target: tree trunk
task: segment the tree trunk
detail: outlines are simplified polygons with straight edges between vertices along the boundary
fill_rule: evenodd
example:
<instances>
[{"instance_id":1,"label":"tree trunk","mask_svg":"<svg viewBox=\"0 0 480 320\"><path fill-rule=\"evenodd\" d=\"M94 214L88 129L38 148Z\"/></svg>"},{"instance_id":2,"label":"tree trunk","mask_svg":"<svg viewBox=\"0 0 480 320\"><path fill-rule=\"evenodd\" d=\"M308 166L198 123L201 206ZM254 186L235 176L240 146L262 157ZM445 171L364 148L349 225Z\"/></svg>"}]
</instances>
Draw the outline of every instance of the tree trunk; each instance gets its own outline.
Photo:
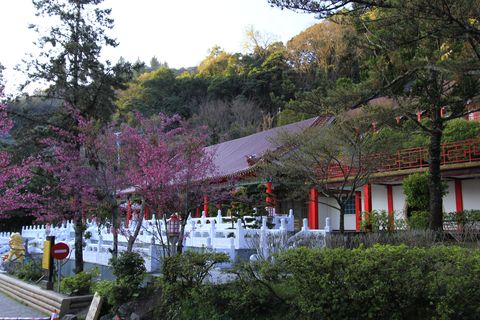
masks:
<instances>
[{"instance_id":1,"label":"tree trunk","mask_svg":"<svg viewBox=\"0 0 480 320\"><path fill-rule=\"evenodd\" d=\"M118 254L118 237L119 223L118 206L117 206L113 209L112 214L112 225L113 229L112 231L113 235L112 252L112 258L117 258Z\"/></svg>"},{"instance_id":2,"label":"tree trunk","mask_svg":"<svg viewBox=\"0 0 480 320\"><path fill-rule=\"evenodd\" d=\"M345 207L344 205L340 205L340 211L339 209L340 217L340 233L343 234L345 230L344 221L345 211Z\"/></svg>"},{"instance_id":3,"label":"tree trunk","mask_svg":"<svg viewBox=\"0 0 480 320\"><path fill-rule=\"evenodd\" d=\"M430 218L429 225L432 230L443 230L443 212L442 208L443 192L441 174L440 166L441 164L441 141L443 129L443 124L439 116L434 116L432 120L433 122L433 130L431 136L429 148L429 169L428 182L430 198L430 202L429 206L430 212Z\"/></svg>"},{"instance_id":4,"label":"tree trunk","mask_svg":"<svg viewBox=\"0 0 480 320\"><path fill-rule=\"evenodd\" d=\"M127 252L132 252L133 248L133 246L137 238L139 233L142 226L144 214L145 204L145 200L142 196L142 202L140 212L138 217L133 235L131 235L128 239L127 248Z\"/></svg>"},{"instance_id":5,"label":"tree trunk","mask_svg":"<svg viewBox=\"0 0 480 320\"><path fill-rule=\"evenodd\" d=\"M83 271L84 264L83 259L83 236L84 228L82 218L80 214L79 216L75 218L75 274L77 274Z\"/></svg>"}]
</instances>

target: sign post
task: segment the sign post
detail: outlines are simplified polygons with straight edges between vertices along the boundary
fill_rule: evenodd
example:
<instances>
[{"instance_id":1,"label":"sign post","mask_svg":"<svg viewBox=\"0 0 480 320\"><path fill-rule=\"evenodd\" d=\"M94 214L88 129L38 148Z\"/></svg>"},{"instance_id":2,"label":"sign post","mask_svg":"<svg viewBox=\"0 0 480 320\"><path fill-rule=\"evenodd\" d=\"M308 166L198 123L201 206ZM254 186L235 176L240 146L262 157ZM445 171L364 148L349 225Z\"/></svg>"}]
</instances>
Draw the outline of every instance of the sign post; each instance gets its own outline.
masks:
<instances>
[{"instance_id":1,"label":"sign post","mask_svg":"<svg viewBox=\"0 0 480 320\"><path fill-rule=\"evenodd\" d=\"M61 271L61 260L66 259L64 258L68 257L70 251L69 247L66 243L60 242L54 245L51 250L51 254L53 258L57 260L58 278L57 277L58 283L58 292L60 292Z\"/></svg>"},{"instance_id":2,"label":"sign post","mask_svg":"<svg viewBox=\"0 0 480 320\"><path fill-rule=\"evenodd\" d=\"M48 271L48 279L45 286L47 290L53 290L53 279L54 273L53 262L53 258L51 254L51 250L54 245L55 241L55 236L47 236L45 241L44 242L44 247L42 263L42 268Z\"/></svg>"}]
</instances>

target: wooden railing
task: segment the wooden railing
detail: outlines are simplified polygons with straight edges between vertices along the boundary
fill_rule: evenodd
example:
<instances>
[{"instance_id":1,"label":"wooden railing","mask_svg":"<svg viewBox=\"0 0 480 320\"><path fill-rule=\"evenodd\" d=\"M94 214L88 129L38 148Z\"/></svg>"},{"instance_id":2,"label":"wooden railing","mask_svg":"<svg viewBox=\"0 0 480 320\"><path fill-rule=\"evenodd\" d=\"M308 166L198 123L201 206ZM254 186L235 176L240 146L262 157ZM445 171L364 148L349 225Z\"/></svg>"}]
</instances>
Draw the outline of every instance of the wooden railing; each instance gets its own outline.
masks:
<instances>
[{"instance_id":1,"label":"wooden railing","mask_svg":"<svg viewBox=\"0 0 480 320\"><path fill-rule=\"evenodd\" d=\"M428 147L417 147L413 148L401 149L391 155L384 155L378 156L378 160L379 164L377 172L385 172L428 167L429 163L428 158ZM441 165L444 165L480 161L480 138L475 139L465 140L442 144L440 157ZM344 177L344 173L339 166L332 166L328 171L329 178L337 178ZM358 171L354 170L350 170L350 177Z\"/></svg>"}]
</instances>

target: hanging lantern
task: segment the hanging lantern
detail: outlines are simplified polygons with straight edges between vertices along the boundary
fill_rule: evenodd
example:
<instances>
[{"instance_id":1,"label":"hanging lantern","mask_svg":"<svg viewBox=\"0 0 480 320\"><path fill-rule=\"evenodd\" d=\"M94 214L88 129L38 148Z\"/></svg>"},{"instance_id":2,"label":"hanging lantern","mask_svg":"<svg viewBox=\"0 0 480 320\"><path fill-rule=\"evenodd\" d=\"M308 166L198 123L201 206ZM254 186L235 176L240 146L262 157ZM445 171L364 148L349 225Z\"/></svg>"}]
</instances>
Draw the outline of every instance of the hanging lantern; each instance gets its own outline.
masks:
<instances>
[{"instance_id":1,"label":"hanging lantern","mask_svg":"<svg viewBox=\"0 0 480 320\"><path fill-rule=\"evenodd\" d=\"M170 237L178 237L180 232L180 220L177 214L175 213L174 213L167 222L167 235Z\"/></svg>"}]
</instances>

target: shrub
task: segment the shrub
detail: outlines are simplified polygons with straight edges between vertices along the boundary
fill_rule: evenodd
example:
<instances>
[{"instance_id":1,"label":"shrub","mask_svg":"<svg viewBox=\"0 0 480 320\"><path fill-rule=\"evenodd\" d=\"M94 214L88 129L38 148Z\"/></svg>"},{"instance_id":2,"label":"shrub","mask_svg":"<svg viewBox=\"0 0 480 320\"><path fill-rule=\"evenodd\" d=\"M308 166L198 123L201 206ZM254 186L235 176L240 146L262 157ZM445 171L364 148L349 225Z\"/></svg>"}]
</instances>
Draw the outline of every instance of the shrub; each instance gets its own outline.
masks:
<instances>
[{"instance_id":1,"label":"shrub","mask_svg":"<svg viewBox=\"0 0 480 320\"><path fill-rule=\"evenodd\" d=\"M429 225L429 219L430 215L428 211L414 211L408 219L408 224L411 230L424 230L428 229Z\"/></svg>"},{"instance_id":2,"label":"shrub","mask_svg":"<svg viewBox=\"0 0 480 320\"><path fill-rule=\"evenodd\" d=\"M60 291L66 294L71 295L82 295L91 293L92 284L94 279L100 274L98 268L94 268L88 271L81 272L72 276L63 278L60 285Z\"/></svg>"},{"instance_id":3,"label":"shrub","mask_svg":"<svg viewBox=\"0 0 480 320\"><path fill-rule=\"evenodd\" d=\"M38 263L34 260L30 260L22 265L17 270L13 270L14 275L15 275L19 278L26 281L36 281L40 279L43 275L43 272Z\"/></svg>"},{"instance_id":4,"label":"shrub","mask_svg":"<svg viewBox=\"0 0 480 320\"><path fill-rule=\"evenodd\" d=\"M163 272L165 280L170 283L179 281L184 287L193 287L202 284L205 279L209 274L212 268L221 263L229 262L229 258L227 254L223 253L207 252L199 253L191 251L187 251L182 254L169 257L166 257L163 262Z\"/></svg>"},{"instance_id":5,"label":"shrub","mask_svg":"<svg viewBox=\"0 0 480 320\"><path fill-rule=\"evenodd\" d=\"M136 298L140 295L141 287L145 274L146 270L143 259L139 253L133 252L122 252L116 259L112 258L109 263L116 278L115 283L102 282L98 289L103 291L108 302L115 310L122 304Z\"/></svg>"},{"instance_id":6,"label":"shrub","mask_svg":"<svg viewBox=\"0 0 480 320\"><path fill-rule=\"evenodd\" d=\"M402 185L404 192L406 196L406 202L410 209L428 211L430 198L428 184L428 178L426 173L416 173L408 176L403 180Z\"/></svg>"},{"instance_id":7,"label":"shrub","mask_svg":"<svg viewBox=\"0 0 480 320\"><path fill-rule=\"evenodd\" d=\"M97 292L102 298L106 299L107 303L112 306L115 305L115 301L113 301L113 298L111 294L115 285L115 281L109 280L100 280L102 281L95 282L92 287L92 292Z\"/></svg>"},{"instance_id":8,"label":"shrub","mask_svg":"<svg viewBox=\"0 0 480 320\"><path fill-rule=\"evenodd\" d=\"M383 210L379 211L375 210L371 212L363 212L362 215L363 215L361 227L363 231L369 230L370 231L383 231L390 230L393 225L393 221L389 221L391 220L387 212L388 211Z\"/></svg>"},{"instance_id":9,"label":"shrub","mask_svg":"<svg viewBox=\"0 0 480 320\"><path fill-rule=\"evenodd\" d=\"M282 282L291 289L290 295L284 298L292 309L298 309L298 318L319 319L325 318L354 319L374 318L379 319L421 319L434 318L451 319L456 318L475 319L480 309L480 292L476 289L480 284L480 251L452 247L439 246L428 248L413 248L405 246L376 246L366 249L305 249L291 250L278 255L275 266L278 276L273 281Z\"/></svg>"}]
</instances>

